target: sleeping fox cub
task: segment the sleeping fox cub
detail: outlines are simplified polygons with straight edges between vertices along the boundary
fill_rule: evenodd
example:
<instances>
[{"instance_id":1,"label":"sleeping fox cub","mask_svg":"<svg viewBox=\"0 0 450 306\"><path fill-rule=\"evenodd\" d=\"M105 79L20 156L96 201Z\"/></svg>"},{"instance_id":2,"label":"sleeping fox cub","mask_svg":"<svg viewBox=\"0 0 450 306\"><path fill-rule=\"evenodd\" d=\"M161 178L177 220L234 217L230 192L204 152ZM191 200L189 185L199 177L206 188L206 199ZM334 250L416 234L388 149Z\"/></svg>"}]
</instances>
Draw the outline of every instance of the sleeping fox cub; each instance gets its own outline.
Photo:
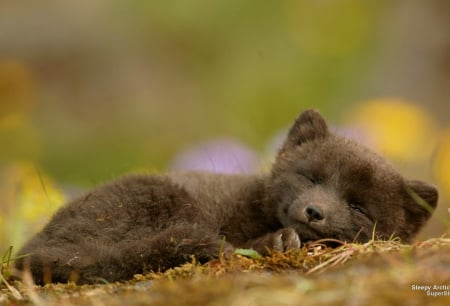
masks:
<instances>
[{"instance_id":1,"label":"sleeping fox cub","mask_svg":"<svg viewBox=\"0 0 450 306\"><path fill-rule=\"evenodd\" d=\"M167 269L190 261L193 254L200 263L218 257L220 252L231 253L236 248L251 248L265 255L270 250L286 250L300 247L300 243L325 238L363 242L371 239L374 229L376 237L383 239L394 235L406 242L412 238L430 217L430 213L412 199L411 194L417 194L433 208L437 206L438 192L432 185L416 180L406 180L381 157L353 141L331 133L322 117L315 111L309 110L302 113L293 124L269 174L259 175L231 175L191 172L162 175L130 175L102 185L66 205L57 212L43 230L28 242L17 255L31 254L17 261L16 267L20 270L29 269L36 283L75 281L79 283L91 283L101 279L111 282L132 278L134 274Z\"/></svg>"}]
</instances>

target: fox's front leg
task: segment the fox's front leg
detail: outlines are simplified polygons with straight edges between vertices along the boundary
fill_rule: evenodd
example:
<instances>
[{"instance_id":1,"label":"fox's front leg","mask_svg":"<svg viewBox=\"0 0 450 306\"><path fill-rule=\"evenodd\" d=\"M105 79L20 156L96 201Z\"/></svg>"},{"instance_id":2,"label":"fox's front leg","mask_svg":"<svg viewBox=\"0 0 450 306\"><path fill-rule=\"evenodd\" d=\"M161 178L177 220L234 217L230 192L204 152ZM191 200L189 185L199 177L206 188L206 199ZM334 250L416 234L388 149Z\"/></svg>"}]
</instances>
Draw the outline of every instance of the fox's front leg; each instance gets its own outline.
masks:
<instances>
[{"instance_id":1,"label":"fox's front leg","mask_svg":"<svg viewBox=\"0 0 450 306\"><path fill-rule=\"evenodd\" d=\"M281 252L293 249L297 249L300 248L301 244L300 238L295 230L291 228L283 228L275 232L270 233L249 241L245 245L244 247L253 249L263 255L268 255L270 251L281 251Z\"/></svg>"}]
</instances>

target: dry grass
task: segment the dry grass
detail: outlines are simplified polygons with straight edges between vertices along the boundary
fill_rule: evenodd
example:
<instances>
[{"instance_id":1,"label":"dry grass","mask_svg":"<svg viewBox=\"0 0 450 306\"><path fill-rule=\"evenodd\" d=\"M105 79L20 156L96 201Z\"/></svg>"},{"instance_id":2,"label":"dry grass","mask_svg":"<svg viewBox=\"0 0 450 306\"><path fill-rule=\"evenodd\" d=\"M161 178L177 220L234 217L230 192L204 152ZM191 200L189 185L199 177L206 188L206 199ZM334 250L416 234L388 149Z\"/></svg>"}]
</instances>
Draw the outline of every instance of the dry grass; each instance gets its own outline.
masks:
<instances>
[{"instance_id":1,"label":"dry grass","mask_svg":"<svg viewBox=\"0 0 450 306\"><path fill-rule=\"evenodd\" d=\"M28 274L21 281L10 282L9 287L1 285L0 304L11 305L148 305L330 305L448 305L450 301L450 237L441 237L410 245L404 245L395 240L387 241L371 241L365 244L345 244L337 248L328 248L320 244L312 244L299 250L285 253L273 253L270 257L252 258L236 255L229 259L212 261L204 265L199 265L195 261L162 273L153 273L145 275L137 275L129 282L100 285L78 286L72 284L53 284L40 287L32 285ZM448 287L430 291L434 293L440 292L448 296L428 296L426 291L412 289L413 285L439 286L444 285Z\"/></svg>"}]
</instances>

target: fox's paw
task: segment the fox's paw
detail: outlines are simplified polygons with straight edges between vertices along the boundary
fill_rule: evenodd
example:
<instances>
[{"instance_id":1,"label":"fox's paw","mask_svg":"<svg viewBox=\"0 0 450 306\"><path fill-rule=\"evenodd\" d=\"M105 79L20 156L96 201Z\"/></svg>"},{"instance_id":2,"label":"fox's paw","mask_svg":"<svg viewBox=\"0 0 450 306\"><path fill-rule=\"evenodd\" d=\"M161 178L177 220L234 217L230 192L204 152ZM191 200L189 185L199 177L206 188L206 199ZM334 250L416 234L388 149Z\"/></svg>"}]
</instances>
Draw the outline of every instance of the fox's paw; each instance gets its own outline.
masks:
<instances>
[{"instance_id":1,"label":"fox's paw","mask_svg":"<svg viewBox=\"0 0 450 306\"><path fill-rule=\"evenodd\" d=\"M271 249L278 251L285 251L293 249L297 249L301 247L301 242L299 237L295 230L291 228L283 228L272 234L273 238L272 242L273 244Z\"/></svg>"},{"instance_id":2,"label":"fox's paw","mask_svg":"<svg viewBox=\"0 0 450 306\"><path fill-rule=\"evenodd\" d=\"M300 238L294 229L290 228L284 228L272 233L268 234L253 240L248 243L247 247L251 248L255 250L264 255L268 255L272 251L279 251L283 252L288 250L300 248L301 244Z\"/></svg>"}]
</instances>

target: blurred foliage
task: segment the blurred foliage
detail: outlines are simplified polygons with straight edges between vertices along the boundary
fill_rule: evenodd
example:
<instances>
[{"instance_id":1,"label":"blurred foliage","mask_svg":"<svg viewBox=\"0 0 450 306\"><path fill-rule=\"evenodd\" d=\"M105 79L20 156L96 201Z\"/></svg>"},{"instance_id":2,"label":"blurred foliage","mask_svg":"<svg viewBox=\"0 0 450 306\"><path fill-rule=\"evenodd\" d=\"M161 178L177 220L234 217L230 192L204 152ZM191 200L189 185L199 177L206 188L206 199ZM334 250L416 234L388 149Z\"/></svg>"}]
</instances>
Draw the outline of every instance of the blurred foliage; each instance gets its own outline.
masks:
<instances>
[{"instance_id":1,"label":"blurred foliage","mask_svg":"<svg viewBox=\"0 0 450 306\"><path fill-rule=\"evenodd\" d=\"M358 139L387 156L406 174L437 182L442 193L450 197L448 116L450 95L448 91L449 73L448 0L381 1L331 0L236 1L177 0L165 1L27 1L5 0L0 3L0 172L2 178L0 208L0 251L11 243L18 245L26 234L39 228L42 223L73 189L83 188L130 171L142 170L163 171L173 166L177 156L209 142L234 137L235 142L253 150L249 154L270 159L281 130L286 129L301 110L312 107L320 110L330 122L359 135ZM442 226L433 222L429 235L442 233ZM443 198L440 213L447 214L448 199Z\"/></svg>"},{"instance_id":2,"label":"blurred foliage","mask_svg":"<svg viewBox=\"0 0 450 306\"><path fill-rule=\"evenodd\" d=\"M29 114L35 102L34 91L35 93L35 86L31 71L23 62L16 60L2 60L0 57L0 138L3 144L0 156L0 161L7 160L27 159L31 160L35 158L39 145L37 128L30 122Z\"/></svg>"},{"instance_id":3,"label":"blurred foliage","mask_svg":"<svg viewBox=\"0 0 450 306\"><path fill-rule=\"evenodd\" d=\"M46 13L40 5L32 14L33 20L23 20L32 8L11 5L4 10L5 24L13 15L24 23L21 27L13 27L9 32L11 36L5 49L13 55L14 60L34 73L40 84L35 95L39 96L39 106L29 119L38 125L36 129L41 138L38 162L60 179L86 184L122 173L136 166L163 168L180 148L194 141L224 135L233 135L258 148L262 146L273 131L287 124L304 108L315 107L331 114L339 108L339 96L349 88L368 63L374 41L370 34L374 29L374 13L381 8L354 1L325 1L326 10L312 1L302 1L304 8L293 1L268 2L212 1L118 1L107 4L100 1L73 5L48 1ZM42 30L30 38L29 33L35 26ZM61 24L61 30L55 31L54 24ZM25 55L21 48L25 46L30 50Z\"/></svg>"}]
</instances>

